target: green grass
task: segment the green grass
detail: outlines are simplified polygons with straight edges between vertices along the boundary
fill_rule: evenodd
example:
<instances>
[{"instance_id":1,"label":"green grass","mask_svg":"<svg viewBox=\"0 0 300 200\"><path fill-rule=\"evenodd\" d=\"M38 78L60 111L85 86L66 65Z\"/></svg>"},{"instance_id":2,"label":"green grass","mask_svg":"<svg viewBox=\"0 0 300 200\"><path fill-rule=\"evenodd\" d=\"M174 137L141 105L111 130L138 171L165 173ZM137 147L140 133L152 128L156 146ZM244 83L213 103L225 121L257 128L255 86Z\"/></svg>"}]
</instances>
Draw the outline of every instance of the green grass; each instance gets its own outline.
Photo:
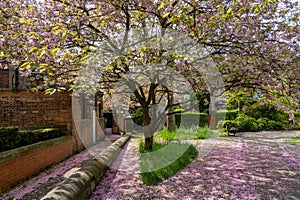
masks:
<instances>
[{"instance_id":1,"label":"green grass","mask_svg":"<svg viewBox=\"0 0 300 200\"><path fill-rule=\"evenodd\" d=\"M167 144L163 144L155 143L152 151L145 151L143 141L140 144L141 160L141 175L143 183L149 185L153 185L171 176L191 162L197 155L198 153L194 146L187 144L183 144L172 142Z\"/></svg>"},{"instance_id":2,"label":"green grass","mask_svg":"<svg viewBox=\"0 0 300 200\"><path fill-rule=\"evenodd\" d=\"M211 137L224 137L228 135L224 132L220 130L211 130L207 127L192 127L187 129L183 128L177 129L176 131L172 132L171 132L166 129L164 129L159 132L155 133L155 138L157 138L159 140L163 140L166 142L168 142L174 139L175 140L190 140L205 139Z\"/></svg>"},{"instance_id":3,"label":"green grass","mask_svg":"<svg viewBox=\"0 0 300 200\"><path fill-rule=\"evenodd\" d=\"M300 145L300 135L299 135L292 137L284 141L286 142L286 143L294 145Z\"/></svg>"}]
</instances>

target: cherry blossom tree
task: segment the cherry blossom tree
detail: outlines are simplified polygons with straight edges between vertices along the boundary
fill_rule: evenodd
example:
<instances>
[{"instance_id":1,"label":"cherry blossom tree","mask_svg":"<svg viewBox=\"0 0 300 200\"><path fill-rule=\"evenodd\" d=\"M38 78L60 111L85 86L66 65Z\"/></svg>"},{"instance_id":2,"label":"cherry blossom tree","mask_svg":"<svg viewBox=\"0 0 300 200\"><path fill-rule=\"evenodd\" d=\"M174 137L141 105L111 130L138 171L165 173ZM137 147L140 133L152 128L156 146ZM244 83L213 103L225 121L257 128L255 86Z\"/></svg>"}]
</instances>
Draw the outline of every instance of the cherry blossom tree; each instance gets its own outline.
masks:
<instances>
[{"instance_id":1,"label":"cherry blossom tree","mask_svg":"<svg viewBox=\"0 0 300 200\"><path fill-rule=\"evenodd\" d=\"M276 101L278 107L287 107L296 108L299 103L299 71L299 53L300 11L298 2L285 0L214 0L206 1L184 0L161 1L139 0L51 0L35 1L5 0L0 2L0 61L2 69L9 67L20 70L24 75L29 75L32 70L45 73L44 80L46 92L50 93L65 88L73 89L74 79L78 76L78 72L104 41L116 52L123 52L123 62L115 62L118 57L106 63L117 63L111 67L106 67L106 73L115 74L110 76L110 83L115 81L130 70L124 63L130 59L136 63L140 62L137 58L132 59L132 55L137 55L146 50L145 55L152 57L152 61L163 57L163 53L151 54L152 48L142 48L130 51L125 51L129 36L129 32L134 29L145 30L150 27L160 30L161 37L170 30L176 31L180 34L186 36L205 49L208 55L217 65L219 71L210 71L209 77L216 77L221 73L225 83L225 90L234 91L246 88L251 92L256 91L268 100ZM202 74L191 69L191 65L185 61L184 55L178 55L179 59L171 56L173 64L180 59L180 65L173 66L184 75L198 94L205 96L209 93L209 88L203 83ZM155 52L160 52L161 48L157 48ZM116 42L116 38L123 38Z\"/></svg>"}]
</instances>

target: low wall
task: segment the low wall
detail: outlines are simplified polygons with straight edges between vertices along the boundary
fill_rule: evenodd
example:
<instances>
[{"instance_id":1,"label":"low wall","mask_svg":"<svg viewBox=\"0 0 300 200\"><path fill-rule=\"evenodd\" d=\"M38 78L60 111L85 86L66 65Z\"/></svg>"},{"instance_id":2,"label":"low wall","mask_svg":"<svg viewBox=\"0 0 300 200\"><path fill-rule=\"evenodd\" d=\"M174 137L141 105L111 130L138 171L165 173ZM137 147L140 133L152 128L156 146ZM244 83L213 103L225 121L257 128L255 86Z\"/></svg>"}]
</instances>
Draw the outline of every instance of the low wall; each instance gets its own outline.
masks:
<instances>
[{"instance_id":1,"label":"low wall","mask_svg":"<svg viewBox=\"0 0 300 200\"><path fill-rule=\"evenodd\" d=\"M0 188L1 192L5 192L13 186L20 182L25 180L33 175L38 173L43 169L53 164L63 160L72 155L73 141L71 136L65 136L63 137L57 138L42 142L7 151L0 153Z\"/></svg>"},{"instance_id":2,"label":"low wall","mask_svg":"<svg viewBox=\"0 0 300 200\"><path fill-rule=\"evenodd\" d=\"M118 154L122 146L125 145L128 140L131 136L131 134L127 133L104 150L93 159L86 162L76 172L63 182L57 187L50 191L47 195L42 198L42 200L83 200L87 199L94 190L97 185L107 170L110 165Z\"/></svg>"}]
</instances>

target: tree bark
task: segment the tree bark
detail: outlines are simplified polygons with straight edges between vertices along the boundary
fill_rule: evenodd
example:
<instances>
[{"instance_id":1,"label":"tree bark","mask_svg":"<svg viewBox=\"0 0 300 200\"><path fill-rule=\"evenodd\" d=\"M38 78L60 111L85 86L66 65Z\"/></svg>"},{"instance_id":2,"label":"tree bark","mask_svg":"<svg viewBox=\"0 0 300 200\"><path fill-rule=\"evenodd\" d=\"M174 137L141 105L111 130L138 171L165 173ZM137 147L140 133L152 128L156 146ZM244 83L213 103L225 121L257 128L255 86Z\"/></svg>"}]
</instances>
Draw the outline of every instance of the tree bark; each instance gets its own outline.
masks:
<instances>
[{"instance_id":1,"label":"tree bark","mask_svg":"<svg viewBox=\"0 0 300 200\"><path fill-rule=\"evenodd\" d=\"M151 129L149 125L150 125L150 118L149 111L150 111L148 106L143 106L143 125L145 141L145 150L152 150L153 144L153 134Z\"/></svg>"},{"instance_id":2,"label":"tree bark","mask_svg":"<svg viewBox=\"0 0 300 200\"><path fill-rule=\"evenodd\" d=\"M174 110L173 109L174 97L172 92L170 90L168 93L168 112L169 114L167 116L167 127L168 131L174 131L176 130L175 115L173 114Z\"/></svg>"}]
</instances>

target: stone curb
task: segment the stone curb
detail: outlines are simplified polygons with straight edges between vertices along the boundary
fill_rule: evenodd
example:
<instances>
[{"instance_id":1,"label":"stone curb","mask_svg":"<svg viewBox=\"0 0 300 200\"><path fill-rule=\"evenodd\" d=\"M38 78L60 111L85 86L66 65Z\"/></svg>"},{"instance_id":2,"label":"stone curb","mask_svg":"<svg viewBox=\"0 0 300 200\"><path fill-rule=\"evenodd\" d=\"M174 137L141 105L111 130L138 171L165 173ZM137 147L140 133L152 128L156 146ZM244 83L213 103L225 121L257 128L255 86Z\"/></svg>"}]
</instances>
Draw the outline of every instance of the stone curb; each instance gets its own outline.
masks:
<instances>
[{"instance_id":1,"label":"stone curb","mask_svg":"<svg viewBox=\"0 0 300 200\"><path fill-rule=\"evenodd\" d=\"M91 159L85 162L82 165L79 170L78 170L68 178L42 198L42 200L83 200L87 199L94 190L96 186L99 182L111 164L118 154L121 149L121 147L125 145L128 140L131 136L131 133L127 133L109 146L100 153L93 159Z\"/></svg>"}]
</instances>

